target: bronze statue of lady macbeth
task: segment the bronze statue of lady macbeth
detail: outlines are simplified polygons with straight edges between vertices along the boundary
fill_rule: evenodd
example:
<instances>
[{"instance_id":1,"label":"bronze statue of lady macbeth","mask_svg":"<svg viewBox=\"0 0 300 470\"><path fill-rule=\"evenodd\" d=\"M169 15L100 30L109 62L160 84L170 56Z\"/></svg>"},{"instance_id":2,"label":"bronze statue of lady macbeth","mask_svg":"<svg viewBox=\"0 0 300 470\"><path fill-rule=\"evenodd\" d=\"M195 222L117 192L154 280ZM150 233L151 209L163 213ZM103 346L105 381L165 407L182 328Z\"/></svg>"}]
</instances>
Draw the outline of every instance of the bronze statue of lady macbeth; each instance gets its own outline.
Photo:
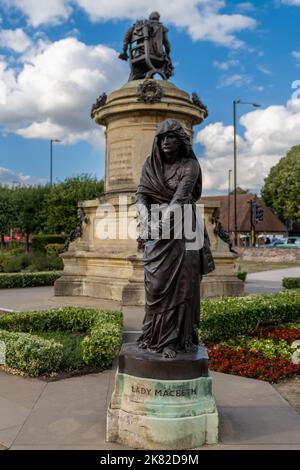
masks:
<instances>
[{"instance_id":1,"label":"bronze statue of lady macbeth","mask_svg":"<svg viewBox=\"0 0 300 470\"><path fill-rule=\"evenodd\" d=\"M142 334L138 340L139 346L154 352L160 353L167 358L175 358L177 352L189 352L198 350L198 332L200 313L200 283L202 276L214 270L214 262L211 254L208 237L205 228L202 244L191 244L185 230L185 220L191 222L194 234L197 229L197 220L196 201L200 198L202 189L202 178L200 166L191 146L190 138L178 122L170 118L158 125L151 154L144 164L136 197L144 249L144 265L146 300L145 315ZM171 229L168 236L164 236L163 231L165 213L172 214L172 210L174 215L169 217ZM158 206L164 208L163 214L156 224L156 229L151 217ZM172 208L182 208L179 232L182 236L178 236L178 210ZM156 232L159 236L153 236L153 224ZM189 218L186 213L192 214Z\"/></svg>"}]
</instances>

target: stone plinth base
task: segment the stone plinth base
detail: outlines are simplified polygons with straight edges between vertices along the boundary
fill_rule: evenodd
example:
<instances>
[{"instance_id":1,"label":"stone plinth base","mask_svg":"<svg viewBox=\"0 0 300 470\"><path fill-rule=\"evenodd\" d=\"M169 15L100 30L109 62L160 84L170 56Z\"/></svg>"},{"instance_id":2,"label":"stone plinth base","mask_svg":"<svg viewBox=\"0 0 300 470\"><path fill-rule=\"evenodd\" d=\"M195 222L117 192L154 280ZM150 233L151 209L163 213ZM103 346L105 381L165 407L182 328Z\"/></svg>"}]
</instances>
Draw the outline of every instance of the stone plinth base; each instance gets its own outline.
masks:
<instances>
[{"instance_id":1,"label":"stone plinth base","mask_svg":"<svg viewBox=\"0 0 300 470\"><path fill-rule=\"evenodd\" d=\"M244 283L235 276L237 275L210 275L205 277L204 276L200 286L201 298L214 298L218 297L239 296L244 294Z\"/></svg>"},{"instance_id":2,"label":"stone plinth base","mask_svg":"<svg viewBox=\"0 0 300 470\"><path fill-rule=\"evenodd\" d=\"M97 298L108 300L118 301L126 306L137 306L145 304L145 294L143 278L143 263L140 255L132 256L127 256L124 254L105 254L86 252L81 252L73 253L71 252L64 255L65 270L62 277L55 282L55 296L81 296Z\"/></svg>"},{"instance_id":3,"label":"stone plinth base","mask_svg":"<svg viewBox=\"0 0 300 470\"><path fill-rule=\"evenodd\" d=\"M121 302L123 306L135 306L144 305L145 301L144 278L144 274L142 258L141 254L131 256L127 256L123 254L103 254L92 252L70 252L64 255L65 270L62 277L55 282L55 296L83 296L117 301ZM244 294L244 283L234 275L226 274L228 275L213 275L205 276L202 281L200 286L202 298L210 298L226 296L236 296ZM215 257L216 264L219 260Z\"/></svg>"},{"instance_id":4,"label":"stone plinth base","mask_svg":"<svg viewBox=\"0 0 300 470\"><path fill-rule=\"evenodd\" d=\"M215 402L212 393L212 381L208 371L208 358L205 348L199 348L197 353L180 354L174 359L165 359L159 354L146 352L137 348L136 343L123 345L119 359L119 369L116 375L115 389L113 393L107 417L107 442L117 442L132 448L149 449L159 450L164 449L176 450L197 448L205 444L216 444L218 440L218 415Z\"/></svg>"}]
</instances>

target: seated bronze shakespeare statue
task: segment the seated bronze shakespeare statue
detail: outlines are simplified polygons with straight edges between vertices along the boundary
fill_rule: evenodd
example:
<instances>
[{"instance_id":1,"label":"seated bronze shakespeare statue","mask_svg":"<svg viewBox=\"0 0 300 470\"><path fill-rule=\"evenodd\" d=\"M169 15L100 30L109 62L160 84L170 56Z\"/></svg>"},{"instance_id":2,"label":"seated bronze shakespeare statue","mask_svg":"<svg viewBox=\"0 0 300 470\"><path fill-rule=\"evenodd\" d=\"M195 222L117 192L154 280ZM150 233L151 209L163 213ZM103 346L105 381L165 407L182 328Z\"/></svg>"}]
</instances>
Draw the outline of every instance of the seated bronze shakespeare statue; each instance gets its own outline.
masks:
<instances>
[{"instance_id":1,"label":"seated bronze shakespeare statue","mask_svg":"<svg viewBox=\"0 0 300 470\"><path fill-rule=\"evenodd\" d=\"M180 124L176 120L168 119L158 125L151 154L144 163L136 197L141 233L141 239L144 250L144 269L146 298L145 315L142 334L138 340L139 346L153 352L160 353L166 358L175 358L177 353L198 351L198 333L200 314L200 283L202 276L214 270L214 263L211 252L207 232L197 216L196 201L200 198L202 189L202 177L200 165L192 149L190 139ZM190 234L202 230L202 243L193 243L186 231L186 225L192 224ZM159 218L156 213L158 206L161 210ZM166 226L171 230L166 232Z\"/></svg>"},{"instance_id":2,"label":"seated bronze shakespeare statue","mask_svg":"<svg viewBox=\"0 0 300 470\"><path fill-rule=\"evenodd\" d=\"M170 55L171 47L167 34L168 30L160 21L160 14L156 11L151 13L148 20L137 20L133 26L129 28L125 35L123 43L123 52L118 56L122 60L130 60L131 72L129 81L147 78L148 79L153 78L155 74L158 74L165 80L171 77L174 69ZM129 56L128 54L129 47Z\"/></svg>"}]
</instances>

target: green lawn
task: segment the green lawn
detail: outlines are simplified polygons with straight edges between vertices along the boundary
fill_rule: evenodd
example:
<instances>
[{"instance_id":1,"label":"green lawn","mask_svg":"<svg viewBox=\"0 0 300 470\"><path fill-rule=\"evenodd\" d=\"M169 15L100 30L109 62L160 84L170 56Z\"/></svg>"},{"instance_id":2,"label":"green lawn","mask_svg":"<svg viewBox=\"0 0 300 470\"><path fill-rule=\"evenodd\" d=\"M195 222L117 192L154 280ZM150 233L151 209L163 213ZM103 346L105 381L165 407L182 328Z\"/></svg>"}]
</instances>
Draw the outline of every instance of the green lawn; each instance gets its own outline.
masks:
<instances>
[{"instance_id":1,"label":"green lawn","mask_svg":"<svg viewBox=\"0 0 300 470\"><path fill-rule=\"evenodd\" d=\"M279 262L245 261L237 261L236 264L236 268L239 264L240 266L240 271L250 273L265 271L272 270L290 268L299 266L300 268L300 262Z\"/></svg>"}]
</instances>

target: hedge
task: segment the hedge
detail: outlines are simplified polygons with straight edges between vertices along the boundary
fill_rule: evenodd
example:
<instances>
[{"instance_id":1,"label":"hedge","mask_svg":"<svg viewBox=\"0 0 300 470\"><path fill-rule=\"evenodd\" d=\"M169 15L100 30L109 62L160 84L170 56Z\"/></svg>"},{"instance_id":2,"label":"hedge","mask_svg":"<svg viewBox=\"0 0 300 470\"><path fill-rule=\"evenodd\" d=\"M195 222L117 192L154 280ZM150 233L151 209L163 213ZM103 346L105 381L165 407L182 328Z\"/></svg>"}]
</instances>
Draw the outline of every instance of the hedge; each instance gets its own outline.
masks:
<instances>
[{"instance_id":1,"label":"hedge","mask_svg":"<svg viewBox=\"0 0 300 470\"><path fill-rule=\"evenodd\" d=\"M0 341L4 342L6 347L6 365L12 368L25 372L29 375L34 377L48 373L55 373L59 368L60 363L62 359L62 352L63 348L61 344L56 343L52 340L46 340L24 333L13 333L1 330L0 331Z\"/></svg>"},{"instance_id":2,"label":"hedge","mask_svg":"<svg viewBox=\"0 0 300 470\"><path fill-rule=\"evenodd\" d=\"M90 336L86 336L82 343L83 360L90 366L95 367L100 365L106 367L111 365L120 348L122 339L122 331L119 326L119 325L111 323L101 323L97 322L95 326L91 331Z\"/></svg>"},{"instance_id":3,"label":"hedge","mask_svg":"<svg viewBox=\"0 0 300 470\"><path fill-rule=\"evenodd\" d=\"M40 235L34 235L32 238L32 247L33 251L46 252L46 246L50 244L64 244L66 240L66 235L56 234L44 234Z\"/></svg>"},{"instance_id":4,"label":"hedge","mask_svg":"<svg viewBox=\"0 0 300 470\"><path fill-rule=\"evenodd\" d=\"M231 297L213 300L203 300L201 303L200 328L200 335L203 341L221 341L241 335L254 332L262 325L278 325L285 322L300 320L300 291L294 290L273 294L255 295L251 295L243 297Z\"/></svg>"},{"instance_id":5,"label":"hedge","mask_svg":"<svg viewBox=\"0 0 300 470\"><path fill-rule=\"evenodd\" d=\"M244 283L246 280L247 276L247 272L238 272L237 274L237 278L243 281Z\"/></svg>"},{"instance_id":6,"label":"hedge","mask_svg":"<svg viewBox=\"0 0 300 470\"><path fill-rule=\"evenodd\" d=\"M100 323L115 323L122 329L123 323L122 314L118 311L107 311L90 308L72 307L64 307L62 308L55 308L50 310L16 313L0 316L0 329L4 329L10 331L20 331L24 332L41 331L58 331L56 330L75 332L82 332L90 330L94 326L95 322Z\"/></svg>"},{"instance_id":7,"label":"hedge","mask_svg":"<svg viewBox=\"0 0 300 470\"><path fill-rule=\"evenodd\" d=\"M291 289L300 288L300 277L291 277L289 278L284 278L282 282L283 287L284 287L287 289Z\"/></svg>"},{"instance_id":8,"label":"hedge","mask_svg":"<svg viewBox=\"0 0 300 470\"><path fill-rule=\"evenodd\" d=\"M23 288L28 287L49 286L53 286L56 280L62 276L62 272L56 271L49 271L47 272L21 273L0 273L0 289L9 288Z\"/></svg>"},{"instance_id":9,"label":"hedge","mask_svg":"<svg viewBox=\"0 0 300 470\"><path fill-rule=\"evenodd\" d=\"M58 371L62 357L62 345L52 340L47 340L34 335L30 335L31 332L60 331L79 332L84 332L88 334L81 343L83 361L88 365L94 367L109 367L118 353L121 345L122 337L123 320L122 313L117 311L107 311L92 309L86 309L74 307L67 307L41 311L9 314L0 316L0 340L6 343L6 365L26 373L31 376L37 376L43 374L50 375Z\"/></svg>"},{"instance_id":10,"label":"hedge","mask_svg":"<svg viewBox=\"0 0 300 470\"><path fill-rule=\"evenodd\" d=\"M55 256L57 257L63 252L64 248L64 244L60 243L50 243L52 244L47 244L45 247L46 252L48 256Z\"/></svg>"}]
</instances>

